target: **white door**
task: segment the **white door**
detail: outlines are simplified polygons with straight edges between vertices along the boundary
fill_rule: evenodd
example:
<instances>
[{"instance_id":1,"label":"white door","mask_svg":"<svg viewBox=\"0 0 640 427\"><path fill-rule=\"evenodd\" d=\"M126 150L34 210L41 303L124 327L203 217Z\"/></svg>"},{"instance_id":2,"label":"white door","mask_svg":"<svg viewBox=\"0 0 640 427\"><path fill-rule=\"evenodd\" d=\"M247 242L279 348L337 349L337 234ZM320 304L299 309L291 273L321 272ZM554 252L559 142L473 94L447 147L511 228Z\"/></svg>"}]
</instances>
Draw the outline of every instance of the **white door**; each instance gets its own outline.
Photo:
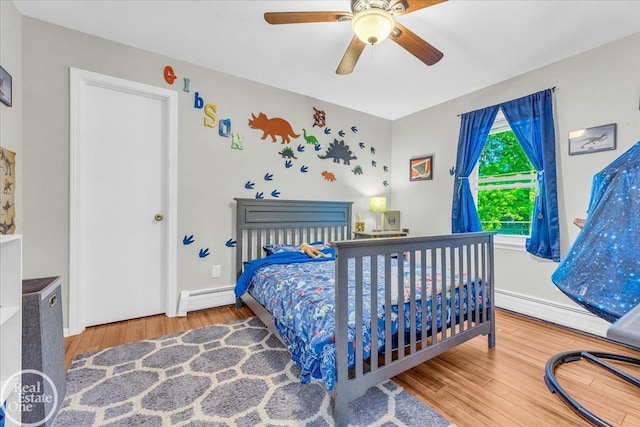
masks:
<instances>
[{"instance_id":1,"label":"white door","mask_svg":"<svg viewBox=\"0 0 640 427\"><path fill-rule=\"evenodd\" d=\"M70 328L81 330L85 327L162 313L175 316L176 291L175 286L175 184L175 130L177 106L175 92L84 71L72 69L72 138L71 209Z\"/></svg>"}]
</instances>

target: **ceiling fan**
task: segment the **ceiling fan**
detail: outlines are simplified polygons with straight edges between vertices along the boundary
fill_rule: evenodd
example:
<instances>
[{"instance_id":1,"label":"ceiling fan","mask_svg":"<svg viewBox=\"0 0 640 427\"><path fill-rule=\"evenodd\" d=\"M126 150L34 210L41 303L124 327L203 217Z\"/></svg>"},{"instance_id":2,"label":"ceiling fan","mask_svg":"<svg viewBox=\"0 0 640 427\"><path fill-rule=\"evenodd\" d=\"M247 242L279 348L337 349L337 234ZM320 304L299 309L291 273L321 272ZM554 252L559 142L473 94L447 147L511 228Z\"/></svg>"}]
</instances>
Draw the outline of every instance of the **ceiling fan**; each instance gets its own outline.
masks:
<instances>
[{"instance_id":1,"label":"ceiling fan","mask_svg":"<svg viewBox=\"0 0 640 427\"><path fill-rule=\"evenodd\" d=\"M274 25L281 24L328 22L344 22L351 21L352 28L355 33L336 71L337 74L351 74L366 44L374 45L383 41L388 37L412 54L427 65L432 65L436 63L443 57L443 53L425 41L395 20L394 16L404 15L443 2L447 0L351 0L351 12L342 11L294 12L265 12L264 17L267 22Z\"/></svg>"}]
</instances>

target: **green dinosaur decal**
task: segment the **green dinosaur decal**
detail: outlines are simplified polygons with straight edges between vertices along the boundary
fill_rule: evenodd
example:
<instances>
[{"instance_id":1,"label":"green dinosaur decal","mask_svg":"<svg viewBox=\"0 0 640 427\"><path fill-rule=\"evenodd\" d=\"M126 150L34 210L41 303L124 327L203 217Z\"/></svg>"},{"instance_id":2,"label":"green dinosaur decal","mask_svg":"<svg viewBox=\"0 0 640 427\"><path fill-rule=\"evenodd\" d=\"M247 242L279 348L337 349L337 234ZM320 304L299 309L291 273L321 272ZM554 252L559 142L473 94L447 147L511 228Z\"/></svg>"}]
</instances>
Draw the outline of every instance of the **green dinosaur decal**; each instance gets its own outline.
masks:
<instances>
[{"instance_id":1,"label":"green dinosaur decal","mask_svg":"<svg viewBox=\"0 0 640 427\"><path fill-rule=\"evenodd\" d=\"M311 144L315 145L319 144L319 142L315 136L311 135L307 135L306 131L307 130L303 128L303 136L307 144Z\"/></svg>"}]
</instances>

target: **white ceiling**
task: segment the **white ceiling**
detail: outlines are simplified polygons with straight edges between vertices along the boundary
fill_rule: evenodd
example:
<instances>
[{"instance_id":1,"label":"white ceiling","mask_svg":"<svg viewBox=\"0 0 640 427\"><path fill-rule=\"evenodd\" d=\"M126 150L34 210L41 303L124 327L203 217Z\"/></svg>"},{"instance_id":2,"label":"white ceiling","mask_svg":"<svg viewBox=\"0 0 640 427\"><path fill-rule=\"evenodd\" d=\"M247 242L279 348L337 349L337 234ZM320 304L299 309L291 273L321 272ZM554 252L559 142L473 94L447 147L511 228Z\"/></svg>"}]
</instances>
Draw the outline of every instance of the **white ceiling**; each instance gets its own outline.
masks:
<instances>
[{"instance_id":1,"label":"white ceiling","mask_svg":"<svg viewBox=\"0 0 640 427\"><path fill-rule=\"evenodd\" d=\"M124 0L13 0L21 14L146 50L393 120L640 31L640 1L516 0L488 1L452 0L399 17L398 21L443 52L445 58L429 68L389 39L375 47L367 46L352 74L344 76L335 75L335 70L352 37L350 23L317 23L272 26L263 20L265 11L300 11L305 10L350 11L350 1L305 0L291 1L267 0L132 1Z\"/></svg>"}]
</instances>

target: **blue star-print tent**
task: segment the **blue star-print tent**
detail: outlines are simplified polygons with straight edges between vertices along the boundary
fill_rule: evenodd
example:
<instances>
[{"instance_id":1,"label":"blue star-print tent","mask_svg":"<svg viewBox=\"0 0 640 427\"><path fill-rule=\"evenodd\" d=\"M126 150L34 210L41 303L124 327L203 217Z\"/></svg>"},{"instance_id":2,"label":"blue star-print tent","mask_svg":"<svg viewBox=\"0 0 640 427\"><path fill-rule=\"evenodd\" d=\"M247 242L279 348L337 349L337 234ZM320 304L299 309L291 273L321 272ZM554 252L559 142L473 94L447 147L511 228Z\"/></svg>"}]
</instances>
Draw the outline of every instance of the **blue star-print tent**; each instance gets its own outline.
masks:
<instances>
[{"instance_id":1,"label":"blue star-print tent","mask_svg":"<svg viewBox=\"0 0 640 427\"><path fill-rule=\"evenodd\" d=\"M640 303L640 141L594 176L586 222L569 252L551 277L554 284L573 300L601 318L613 323Z\"/></svg>"}]
</instances>

